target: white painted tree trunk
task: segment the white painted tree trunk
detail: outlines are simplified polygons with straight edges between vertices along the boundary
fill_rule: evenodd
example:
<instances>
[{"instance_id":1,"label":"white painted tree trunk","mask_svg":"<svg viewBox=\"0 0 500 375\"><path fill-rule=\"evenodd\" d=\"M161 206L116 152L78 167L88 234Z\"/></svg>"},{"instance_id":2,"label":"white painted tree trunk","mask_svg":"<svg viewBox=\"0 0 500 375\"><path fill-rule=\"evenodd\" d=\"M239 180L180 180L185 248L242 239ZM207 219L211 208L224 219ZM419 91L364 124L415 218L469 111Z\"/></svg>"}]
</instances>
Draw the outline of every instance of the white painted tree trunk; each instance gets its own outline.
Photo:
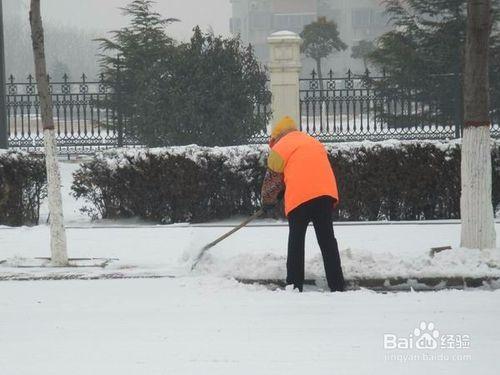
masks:
<instances>
[{"instance_id":1,"label":"white painted tree trunk","mask_svg":"<svg viewBox=\"0 0 500 375\"><path fill-rule=\"evenodd\" d=\"M478 248L482 249L493 248L496 246L496 236L494 224L494 218L492 202L491 198L492 194L492 178L491 147L490 128L485 126L475 127L464 127L462 146L462 159L461 170L462 180L461 213L462 222L461 233L461 246L467 248Z\"/></svg>"},{"instance_id":2,"label":"white painted tree trunk","mask_svg":"<svg viewBox=\"0 0 500 375\"><path fill-rule=\"evenodd\" d=\"M51 251L51 261L54 266L64 266L68 265L66 237L63 214L60 177L60 173L57 160L57 151L53 117L52 101L49 89L46 64L44 42L44 36L40 8L40 0L31 0L30 15L30 20L38 93L40 100L40 105L43 128L47 175L48 183L48 196L50 217Z\"/></svg>"},{"instance_id":3,"label":"white painted tree trunk","mask_svg":"<svg viewBox=\"0 0 500 375\"><path fill-rule=\"evenodd\" d=\"M60 186L61 186L60 171L56 156L57 154L56 142L54 129L44 129L44 141L46 160L46 165L48 184L48 194L50 218L50 222L51 260L53 265L58 266L64 266L68 264L67 247L66 236L64 224L62 198Z\"/></svg>"},{"instance_id":4,"label":"white painted tree trunk","mask_svg":"<svg viewBox=\"0 0 500 375\"><path fill-rule=\"evenodd\" d=\"M494 248L496 244L492 198L492 173L490 127L491 122L489 116L490 103L489 92L489 63L490 37L492 22L492 0L467 0L467 31L465 47L464 83L464 125L462 145L461 177L462 181L461 210L462 225L461 232L461 247L478 249Z\"/></svg>"}]
</instances>

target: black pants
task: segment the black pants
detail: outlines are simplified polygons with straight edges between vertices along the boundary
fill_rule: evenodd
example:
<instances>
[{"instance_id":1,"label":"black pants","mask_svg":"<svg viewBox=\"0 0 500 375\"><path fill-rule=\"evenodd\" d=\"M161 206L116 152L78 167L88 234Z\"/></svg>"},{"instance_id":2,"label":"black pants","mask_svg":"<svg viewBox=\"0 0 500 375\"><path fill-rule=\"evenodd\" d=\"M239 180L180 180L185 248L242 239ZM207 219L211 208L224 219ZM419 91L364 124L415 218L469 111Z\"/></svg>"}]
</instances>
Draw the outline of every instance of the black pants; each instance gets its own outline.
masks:
<instances>
[{"instance_id":1,"label":"black pants","mask_svg":"<svg viewBox=\"0 0 500 375\"><path fill-rule=\"evenodd\" d=\"M304 276L305 238L308 225L312 221L315 230L318 243L322 253L325 271L328 285L332 291L344 291L344 280L339 253L338 246L334 233L332 223L333 198L325 196L316 198L301 205L290 212L288 216L289 226L288 258L287 261L287 284L292 284L301 291L303 290Z\"/></svg>"}]
</instances>

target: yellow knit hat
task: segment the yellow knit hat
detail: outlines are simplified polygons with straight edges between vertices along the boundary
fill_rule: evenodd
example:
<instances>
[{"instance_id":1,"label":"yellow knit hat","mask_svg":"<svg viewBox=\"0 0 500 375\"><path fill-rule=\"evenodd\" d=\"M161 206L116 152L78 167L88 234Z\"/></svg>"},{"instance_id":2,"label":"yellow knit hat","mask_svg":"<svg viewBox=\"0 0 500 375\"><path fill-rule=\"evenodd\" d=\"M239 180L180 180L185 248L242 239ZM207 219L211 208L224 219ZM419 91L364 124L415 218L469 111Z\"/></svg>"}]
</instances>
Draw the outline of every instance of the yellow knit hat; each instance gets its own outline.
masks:
<instances>
[{"instance_id":1,"label":"yellow knit hat","mask_svg":"<svg viewBox=\"0 0 500 375\"><path fill-rule=\"evenodd\" d=\"M279 135L285 131L290 130L298 130L297 124L296 123L291 117L287 116L284 116L280 121L276 123L272 130L271 138L273 139L278 137Z\"/></svg>"}]
</instances>

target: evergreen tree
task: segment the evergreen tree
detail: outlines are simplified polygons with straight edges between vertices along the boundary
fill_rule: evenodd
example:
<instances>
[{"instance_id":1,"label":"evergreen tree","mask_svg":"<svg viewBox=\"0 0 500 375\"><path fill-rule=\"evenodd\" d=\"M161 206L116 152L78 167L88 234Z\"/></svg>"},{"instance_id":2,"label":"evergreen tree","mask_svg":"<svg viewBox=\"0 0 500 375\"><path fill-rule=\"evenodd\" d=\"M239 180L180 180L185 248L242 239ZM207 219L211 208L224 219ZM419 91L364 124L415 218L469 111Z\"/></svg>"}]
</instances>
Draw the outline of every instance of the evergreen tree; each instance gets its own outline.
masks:
<instances>
[{"instance_id":1,"label":"evergreen tree","mask_svg":"<svg viewBox=\"0 0 500 375\"><path fill-rule=\"evenodd\" d=\"M171 18L166 19L152 9L154 2L150 0L134 0L129 5L122 9L124 14L131 17L130 25L114 32L112 39L97 39L101 44L101 48L104 53L101 57L103 71L107 80L115 92L112 101L105 104L113 109L124 119L124 134L132 140L148 145L155 146L167 142L160 131L166 120L166 113L162 105L162 91L171 78L171 67L175 50L174 40L167 35L165 27L179 20Z\"/></svg>"},{"instance_id":2,"label":"evergreen tree","mask_svg":"<svg viewBox=\"0 0 500 375\"><path fill-rule=\"evenodd\" d=\"M270 104L270 94L266 89L267 75L258 63L251 48L243 48L239 39L218 37L211 33L204 34L197 26L190 42L178 45L165 33L165 27L176 20L163 18L152 10L152 0L136 0L124 9L125 14L131 16L131 25L115 32L112 39L100 39L103 50L115 54L102 57L104 71L115 92L112 102L104 104L116 110L125 123L124 136L148 146L163 146L195 143L208 146L248 143L250 137L265 129L270 117L270 112L255 113L255 103Z\"/></svg>"},{"instance_id":3,"label":"evergreen tree","mask_svg":"<svg viewBox=\"0 0 500 375\"><path fill-rule=\"evenodd\" d=\"M170 143L177 144L195 143L206 146L246 144L252 136L265 129L270 119L270 111L258 113L254 110L256 103L270 104L270 92L266 89L267 75L256 59L251 46L243 48L239 39L216 36L211 32L204 33L196 26L190 42L179 47L172 85L165 93L164 101L172 103L168 106L174 109L169 116Z\"/></svg>"},{"instance_id":4,"label":"evergreen tree","mask_svg":"<svg viewBox=\"0 0 500 375\"><path fill-rule=\"evenodd\" d=\"M414 117L406 116L399 117L386 114L385 119L391 126L432 125L449 125L462 122L462 113L461 115L464 60L464 50L466 30L466 0L409 0L405 1L395 0L385 0L386 9L396 29L385 34L378 39L376 50L369 55L369 60L376 66L387 73L386 79L375 85L381 94L402 102L420 101L428 104L427 109ZM493 102L500 106L500 75L494 73L500 70L500 60L497 58L500 50L500 41L498 29L493 32L490 44L492 77L491 87ZM404 118L411 119L406 123L402 122ZM495 15L498 23L498 8Z\"/></svg>"},{"instance_id":5,"label":"evergreen tree","mask_svg":"<svg viewBox=\"0 0 500 375\"><path fill-rule=\"evenodd\" d=\"M308 57L312 58L316 62L318 77L320 80L321 85L322 83L321 78L323 77L321 63L322 59L326 58L336 51L342 51L347 49L347 45L341 40L337 26L337 24L333 21L327 20L326 17L319 17L318 20L306 26L301 34L303 40L302 49L303 53Z\"/></svg>"}]
</instances>

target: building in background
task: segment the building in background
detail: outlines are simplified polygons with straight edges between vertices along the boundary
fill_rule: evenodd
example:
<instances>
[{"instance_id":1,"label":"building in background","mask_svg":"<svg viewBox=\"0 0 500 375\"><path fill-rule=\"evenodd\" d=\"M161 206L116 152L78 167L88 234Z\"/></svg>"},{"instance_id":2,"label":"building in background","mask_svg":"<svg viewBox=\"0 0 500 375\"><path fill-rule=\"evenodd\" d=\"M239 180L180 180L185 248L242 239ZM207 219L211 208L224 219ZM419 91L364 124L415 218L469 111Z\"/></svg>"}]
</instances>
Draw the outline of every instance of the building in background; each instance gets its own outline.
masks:
<instances>
[{"instance_id":1,"label":"building in background","mask_svg":"<svg viewBox=\"0 0 500 375\"><path fill-rule=\"evenodd\" d=\"M230 23L231 32L235 35L240 35L244 43L249 43L254 46L256 53L263 62L267 63L269 56L266 40L269 35L276 31L287 30L299 33L303 30L304 26L323 16L337 23L341 38L349 47L346 51L334 54L324 66L332 69L338 74L345 72L349 69L360 72L363 68L362 62L351 58L351 47L361 40L373 40L391 29L390 25L381 0L230 0L232 4L232 17ZM304 71L311 71L314 65L311 61L304 61Z\"/></svg>"},{"instance_id":2,"label":"building in background","mask_svg":"<svg viewBox=\"0 0 500 375\"><path fill-rule=\"evenodd\" d=\"M304 26L314 21L317 17L317 0L231 0L233 17L231 19L230 28L231 32L235 35L239 34L244 42L252 44L261 60L267 62L269 55L268 47L266 41L268 36L275 31L284 30L293 31L299 33L303 30Z\"/></svg>"}]
</instances>

